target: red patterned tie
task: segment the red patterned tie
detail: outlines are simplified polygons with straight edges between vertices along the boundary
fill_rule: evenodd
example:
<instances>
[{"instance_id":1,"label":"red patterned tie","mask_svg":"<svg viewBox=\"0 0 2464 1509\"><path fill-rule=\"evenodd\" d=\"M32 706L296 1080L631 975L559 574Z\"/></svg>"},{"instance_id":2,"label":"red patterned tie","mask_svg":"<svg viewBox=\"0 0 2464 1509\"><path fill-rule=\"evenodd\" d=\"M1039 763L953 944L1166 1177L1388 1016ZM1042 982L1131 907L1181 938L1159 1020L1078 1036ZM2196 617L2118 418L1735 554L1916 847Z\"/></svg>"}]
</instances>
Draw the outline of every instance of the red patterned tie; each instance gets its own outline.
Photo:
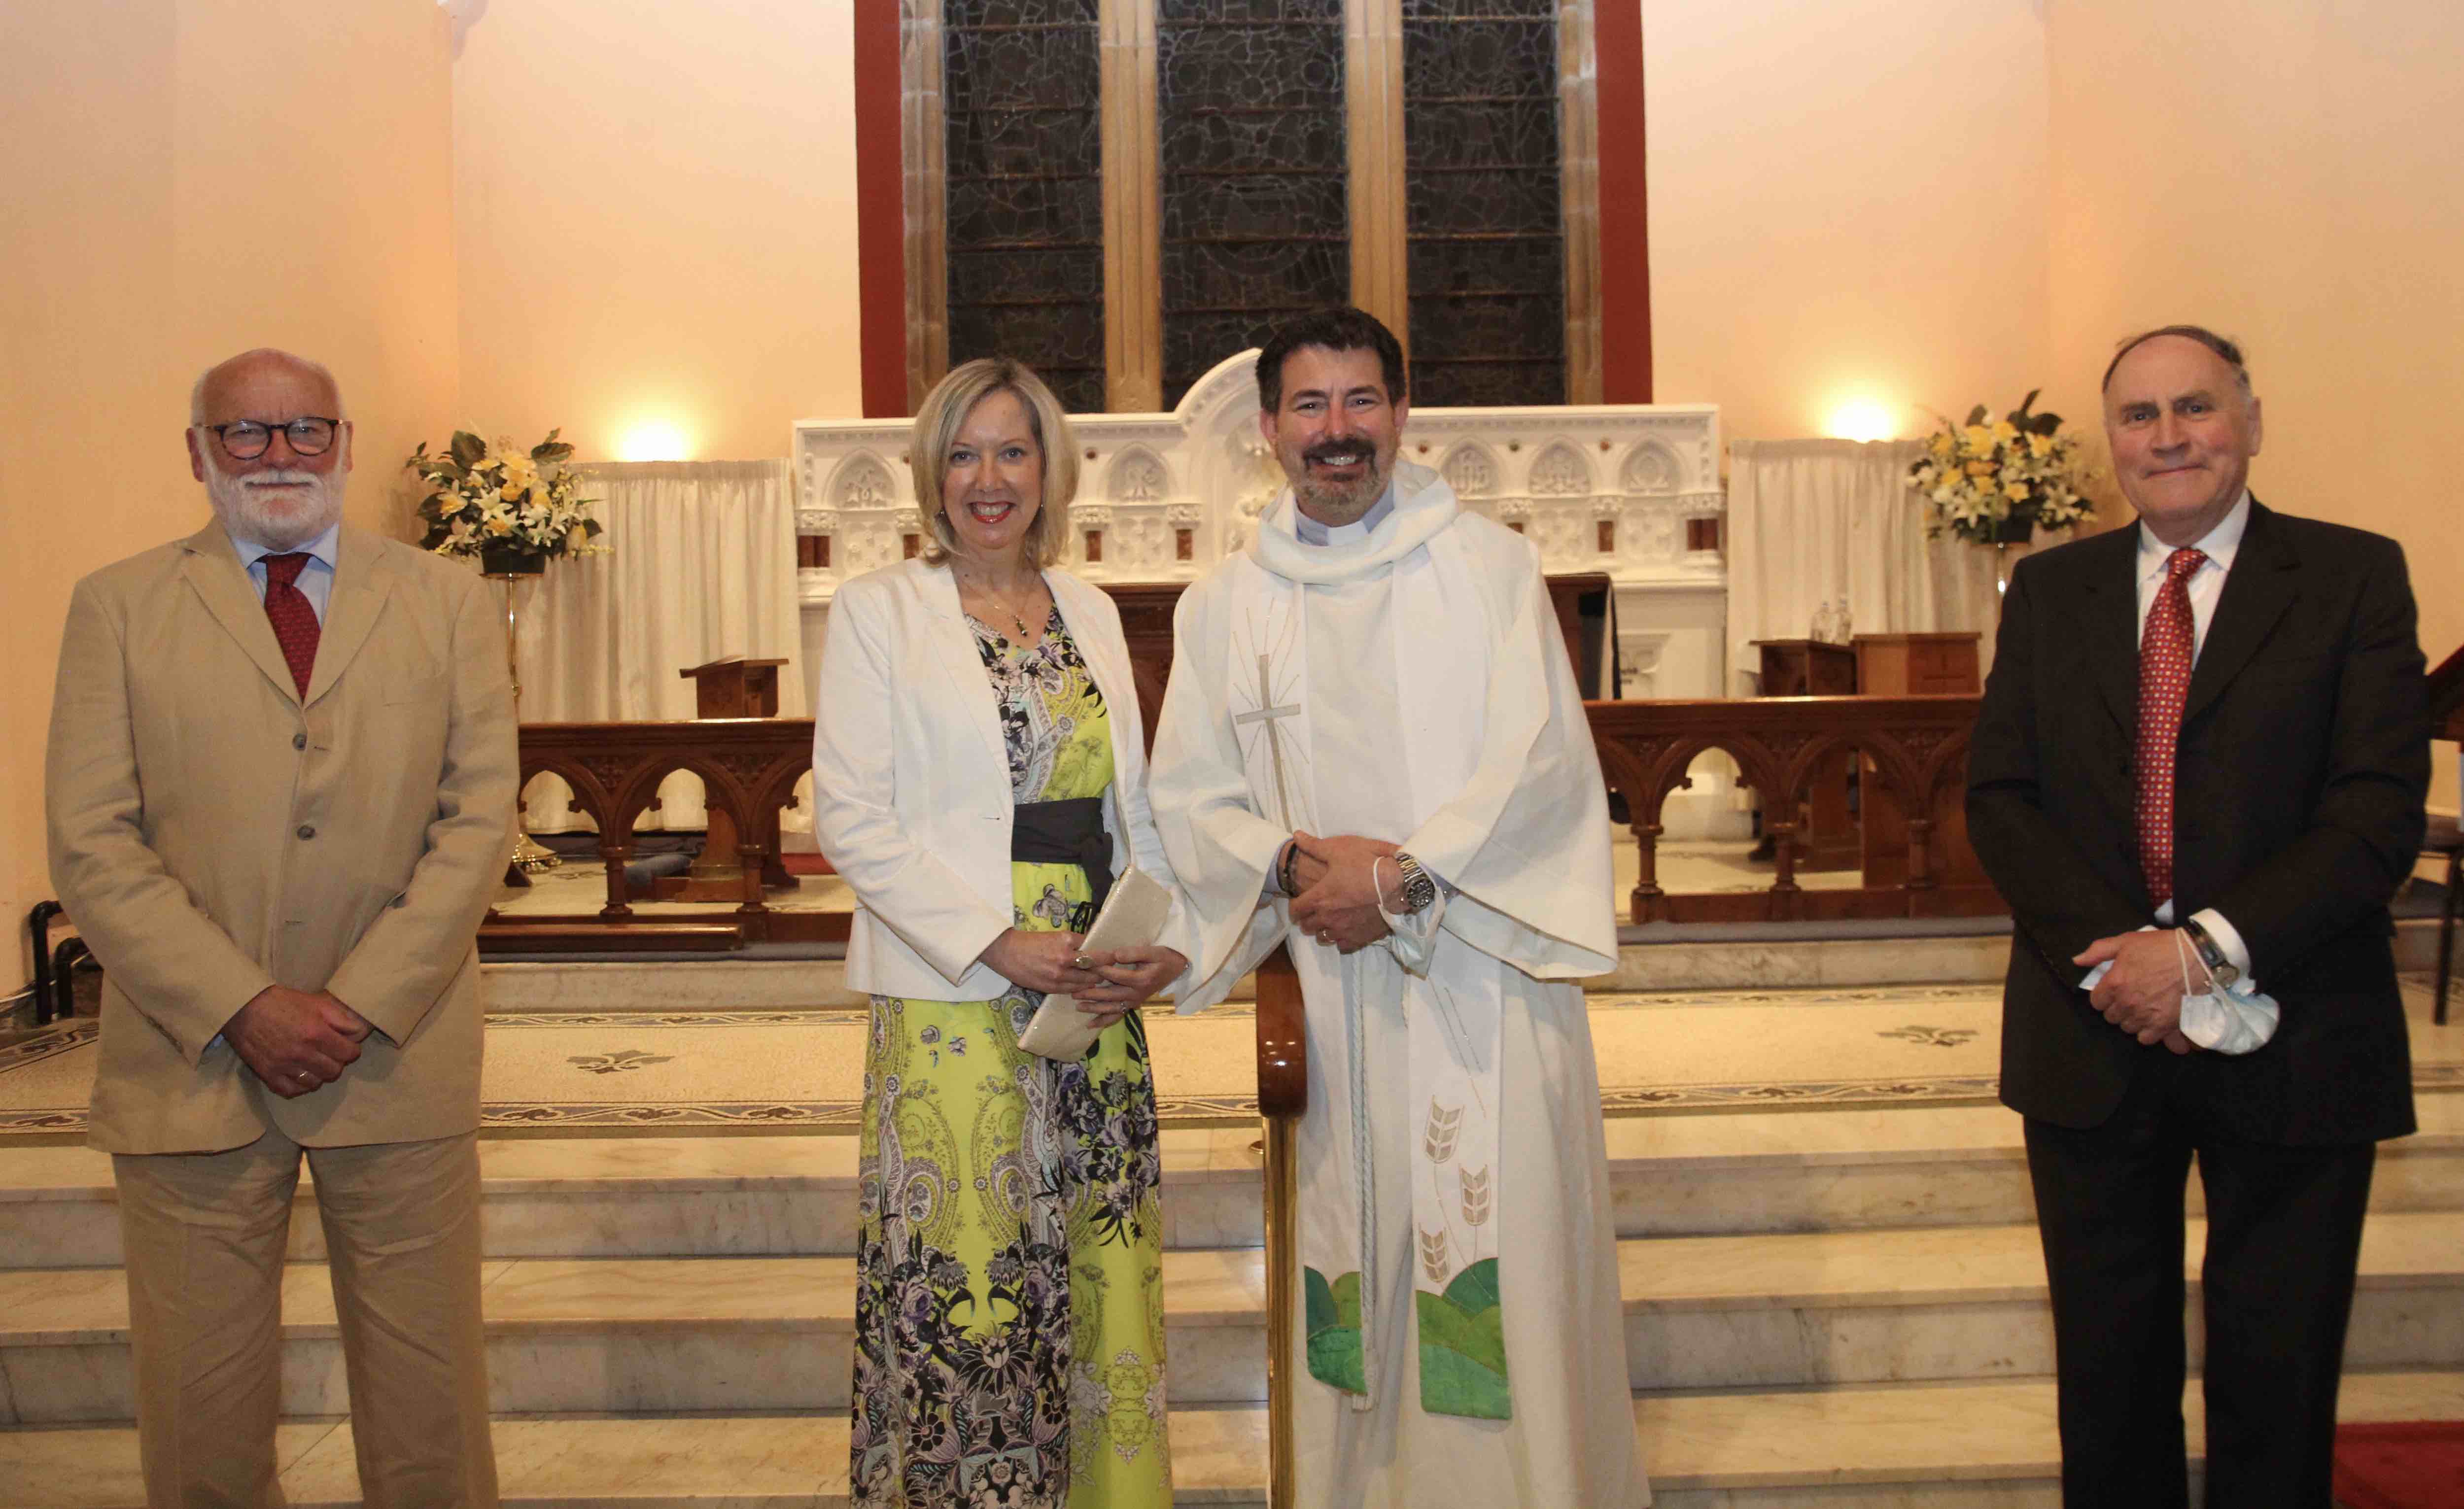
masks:
<instances>
[{"instance_id":1,"label":"red patterned tie","mask_svg":"<svg viewBox=\"0 0 2464 1509\"><path fill-rule=\"evenodd\" d=\"M2167 560L2167 578L2159 588L2143 630L2138 707L2136 815L2142 865L2152 901L2161 904L2173 896L2173 806L2177 740L2193 657L2193 620L2187 590L2188 579L2208 559L2201 551L2177 548Z\"/></svg>"},{"instance_id":2,"label":"red patterned tie","mask_svg":"<svg viewBox=\"0 0 2464 1509\"><path fill-rule=\"evenodd\" d=\"M309 686L321 627L313 605L295 582L312 557L302 552L263 557L268 578L263 602L298 692L303 698Z\"/></svg>"}]
</instances>

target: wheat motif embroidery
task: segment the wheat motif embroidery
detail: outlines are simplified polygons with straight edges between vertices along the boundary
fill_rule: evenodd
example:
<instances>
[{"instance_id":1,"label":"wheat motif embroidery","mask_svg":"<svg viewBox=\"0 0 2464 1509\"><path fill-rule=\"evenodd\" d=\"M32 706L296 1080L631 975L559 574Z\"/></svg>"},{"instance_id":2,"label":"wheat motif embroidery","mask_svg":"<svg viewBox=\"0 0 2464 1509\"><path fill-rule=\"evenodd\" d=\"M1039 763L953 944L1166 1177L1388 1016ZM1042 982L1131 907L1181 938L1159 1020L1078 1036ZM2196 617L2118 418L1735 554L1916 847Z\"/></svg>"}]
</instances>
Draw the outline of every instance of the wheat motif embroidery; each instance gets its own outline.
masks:
<instances>
[{"instance_id":1,"label":"wheat motif embroidery","mask_svg":"<svg viewBox=\"0 0 2464 1509\"><path fill-rule=\"evenodd\" d=\"M1466 1225L1475 1228L1484 1226L1489 1218L1491 1208L1491 1170L1484 1169L1476 1172L1465 1170L1461 1177L1463 1214Z\"/></svg>"},{"instance_id":2,"label":"wheat motif embroidery","mask_svg":"<svg viewBox=\"0 0 2464 1509\"><path fill-rule=\"evenodd\" d=\"M1442 1287L1448 1271L1449 1239L1442 1230L1436 1231L1420 1230L1419 1234L1423 1269L1431 1284Z\"/></svg>"},{"instance_id":3,"label":"wheat motif embroidery","mask_svg":"<svg viewBox=\"0 0 2464 1509\"><path fill-rule=\"evenodd\" d=\"M1460 1130L1463 1113L1460 1107L1448 1109L1432 1101L1424 1139L1424 1150L1432 1163L1442 1164L1452 1157Z\"/></svg>"}]
</instances>

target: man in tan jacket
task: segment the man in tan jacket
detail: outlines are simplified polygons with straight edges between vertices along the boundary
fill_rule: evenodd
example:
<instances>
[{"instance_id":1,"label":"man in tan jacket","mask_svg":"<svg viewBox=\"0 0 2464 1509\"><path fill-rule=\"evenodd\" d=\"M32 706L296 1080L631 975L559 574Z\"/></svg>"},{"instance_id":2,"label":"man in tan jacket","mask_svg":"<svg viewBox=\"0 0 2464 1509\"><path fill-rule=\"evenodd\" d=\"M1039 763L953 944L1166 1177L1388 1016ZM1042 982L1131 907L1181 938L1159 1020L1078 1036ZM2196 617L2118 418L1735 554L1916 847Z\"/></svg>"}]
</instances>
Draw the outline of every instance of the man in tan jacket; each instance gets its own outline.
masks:
<instances>
[{"instance_id":1,"label":"man in tan jacket","mask_svg":"<svg viewBox=\"0 0 2464 1509\"><path fill-rule=\"evenodd\" d=\"M263 349L216 365L197 384L186 441L216 518L196 534L98 571L76 587L65 630L46 765L50 862L60 898L106 973L90 1141L114 1154L123 1228L142 1454L150 1504L275 1506L281 1268L303 1148L313 1175L344 1350L360 1474L369 1506L495 1504L479 1303L477 1125L483 1017L474 934L509 851L518 762L500 628L475 574L340 521L352 436L337 383L321 365Z\"/></svg>"}]
</instances>

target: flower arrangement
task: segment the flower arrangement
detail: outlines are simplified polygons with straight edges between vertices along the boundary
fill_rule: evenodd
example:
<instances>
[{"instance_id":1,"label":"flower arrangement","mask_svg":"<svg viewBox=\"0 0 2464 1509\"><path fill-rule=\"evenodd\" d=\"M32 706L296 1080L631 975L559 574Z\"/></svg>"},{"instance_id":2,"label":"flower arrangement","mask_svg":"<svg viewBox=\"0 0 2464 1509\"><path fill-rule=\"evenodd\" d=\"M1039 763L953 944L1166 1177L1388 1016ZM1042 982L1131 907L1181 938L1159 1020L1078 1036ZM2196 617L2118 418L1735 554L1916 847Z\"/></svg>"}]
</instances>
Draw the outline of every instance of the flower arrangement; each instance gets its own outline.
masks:
<instances>
[{"instance_id":1,"label":"flower arrangement","mask_svg":"<svg viewBox=\"0 0 2464 1509\"><path fill-rule=\"evenodd\" d=\"M424 441L404 465L431 489L416 511L428 526L421 547L451 558L488 557L492 572L501 562L521 561L505 569L534 573L546 558L607 553L608 547L596 542L604 528L587 511L595 500L579 497L581 480L567 464L574 448L560 441L557 429L526 453L517 452L510 439L499 439L494 448L473 432L456 430L445 451L431 455Z\"/></svg>"},{"instance_id":2,"label":"flower arrangement","mask_svg":"<svg viewBox=\"0 0 2464 1509\"><path fill-rule=\"evenodd\" d=\"M2079 492L2081 467L2077 438L2061 432L2057 414L2030 412L2039 390L2031 390L2017 409L1988 425L1986 405L1977 405L1959 426L1947 422L1927 440L1927 453L1910 467L1909 484L1924 499L1929 538L1947 533L1980 543L2024 542L2034 528L2065 528L2090 515L2092 507Z\"/></svg>"}]
</instances>

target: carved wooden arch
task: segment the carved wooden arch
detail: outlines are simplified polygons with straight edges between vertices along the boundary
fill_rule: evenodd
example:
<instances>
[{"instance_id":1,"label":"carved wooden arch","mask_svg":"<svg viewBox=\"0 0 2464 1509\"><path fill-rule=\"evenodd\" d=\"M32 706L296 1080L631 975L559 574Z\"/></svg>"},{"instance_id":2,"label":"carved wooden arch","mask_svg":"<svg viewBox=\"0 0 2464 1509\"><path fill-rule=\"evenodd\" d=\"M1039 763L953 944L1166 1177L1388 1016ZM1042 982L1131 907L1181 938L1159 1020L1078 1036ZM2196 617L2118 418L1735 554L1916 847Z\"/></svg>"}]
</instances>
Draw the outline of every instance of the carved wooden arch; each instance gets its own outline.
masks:
<instances>
[{"instance_id":1,"label":"carved wooden arch","mask_svg":"<svg viewBox=\"0 0 2464 1509\"><path fill-rule=\"evenodd\" d=\"M1940 791L1954 779L1964 788L1966 778L1966 766L1972 728L1964 726L1941 731L1920 731L1904 736L1909 746L1909 754L1920 761L1918 783L1929 804Z\"/></svg>"},{"instance_id":2,"label":"carved wooden arch","mask_svg":"<svg viewBox=\"0 0 2464 1509\"><path fill-rule=\"evenodd\" d=\"M609 862L609 899L604 916L630 915L629 898L621 892L623 864L633 853L636 822L655 798L658 789L668 776L680 771L695 775L703 783L705 807L721 810L733 820L739 836L759 831L749 825L749 815L754 812L740 779L727 768L727 761L694 750L664 749L639 755L630 764L609 805L610 820L603 820L602 853ZM749 869L739 911L763 909L758 863Z\"/></svg>"},{"instance_id":3,"label":"carved wooden arch","mask_svg":"<svg viewBox=\"0 0 2464 1509\"><path fill-rule=\"evenodd\" d=\"M1665 892L1657 880L1657 850L1665 800L1675 790L1691 787L1690 767L1695 759L1716 749L1739 764L1741 786L1770 790L1778 768L1761 741L1749 734L1696 733L1610 737L1595 741L1606 785L1626 797L1628 823L1638 842L1639 881L1629 898L1630 917L1639 923L1666 919ZM1793 880L1784 863L1775 890L1794 890Z\"/></svg>"},{"instance_id":4,"label":"carved wooden arch","mask_svg":"<svg viewBox=\"0 0 2464 1509\"><path fill-rule=\"evenodd\" d=\"M749 809L747 795L737 777L719 761L705 754L685 751L666 751L635 762L615 793L609 811L615 815L606 831L630 842L636 821L656 798L658 788L668 776L682 771L695 775L703 783L705 806L721 807L732 817L741 819Z\"/></svg>"},{"instance_id":5,"label":"carved wooden arch","mask_svg":"<svg viewBox=\"0 0 2464 1509\"><path fill-rule=\"evenodd\" d=\"M1894 737L1853 731L1817 733L1804 739L1789 758L1781 783L1766 790L1768 795L1789 804L1808 794L1820 766L1831 756L1844 753L1862 754L1873 761L1883 779L1903 800L1913 801L1925 789L1919 772L1911 763L1903 747Z\"/></svg>"},{"instance_id":6,"label":"carved wooden arch","mask_svg":"<svg viewBox=\"0 0 2464 1509\"><path fill-rule=\"evenodd\" d=\"M560 752L535 752L526 750L520 754L518 787L524 791L538 775L553 775L563 780L571 790L573 803L590 816L604 837L607 829L606 813L610 804L609 780L621 780L626 761L614 759L592 760Z\"/></svg>"},{"instance_id":7,"label":"carved wooden arch","mask_svg":"<svg viewBox=\"0 0 2464 1509\"><path fill-rule=\"evenodd\" d=\"M1691 789L1690 765L1704 754L1716 750L1728 755L1740 766L1740 785L1768 790L1775 781L1777 769L1768 749L1750 735L1692 734L1602 742L1598 749L1608 785L1627 797L1629 824L1639 837L1647 829L1656 836L1666 798L1677 789Z\"/></svg>"},{"instance_id":8,"label":"carved wooden arch","mask_svg":"<svg viewBox=\"0 0 2464 1509\"><path fill-rule=\"evenodd\" d=\"M796 786L812 769L810 747L807 743L799 753L758 763L748 759L745 764L759 773L746 777L745 785L754 795L753 811L764 818L782 809L793 810L797 805ZM749 831L767 832L766 825Z\"/></svg>"}]
</instances>

